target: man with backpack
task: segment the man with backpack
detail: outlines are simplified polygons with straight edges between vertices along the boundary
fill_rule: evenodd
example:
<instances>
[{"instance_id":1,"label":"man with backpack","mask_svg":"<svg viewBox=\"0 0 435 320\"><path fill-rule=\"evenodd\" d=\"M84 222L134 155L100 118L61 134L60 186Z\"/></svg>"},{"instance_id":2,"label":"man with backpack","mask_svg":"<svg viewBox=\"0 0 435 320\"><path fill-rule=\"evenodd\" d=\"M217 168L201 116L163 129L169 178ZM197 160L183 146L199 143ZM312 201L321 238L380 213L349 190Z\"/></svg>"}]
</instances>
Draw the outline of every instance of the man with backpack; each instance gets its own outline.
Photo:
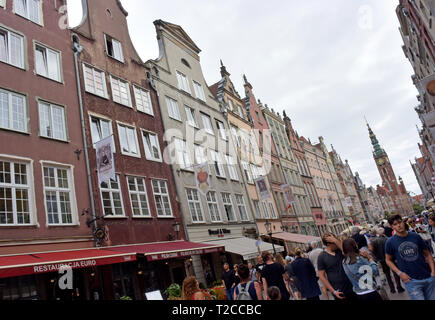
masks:
<instances>
[{"instance_id":1,"label":"man with backpack","mask_svg":"<svg viewBox=\"0 0 435 320\"><path fill-rule=\"evenodd\" d=\"M235 287L234 292L234 300L241 300L239 301L248 300L255 300L253 301L263 300L263 296L260 284L256 281L251 281L250 271L247 265L241 263L238 268L238 274L240 278L240 283Z\"/></svg>"}]
</instances>

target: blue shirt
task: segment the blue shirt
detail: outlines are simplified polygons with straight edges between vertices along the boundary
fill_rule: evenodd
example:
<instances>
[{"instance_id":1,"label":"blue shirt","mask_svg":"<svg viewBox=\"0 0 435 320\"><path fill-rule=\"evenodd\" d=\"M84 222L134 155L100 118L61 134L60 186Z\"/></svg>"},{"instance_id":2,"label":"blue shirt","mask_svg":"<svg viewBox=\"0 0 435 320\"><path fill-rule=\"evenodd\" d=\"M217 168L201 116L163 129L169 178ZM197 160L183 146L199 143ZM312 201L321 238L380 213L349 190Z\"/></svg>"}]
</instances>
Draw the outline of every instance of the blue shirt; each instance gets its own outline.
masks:
<instances>
[{"instance_id":1,"label":"blue shirt","mask_svg":"<svg viewBox=\"0 0 435 320\"><path fill-rule=\"evenodd\" d=\"M426 262L423 254L423 250L430 250L419 234L410 232L406 237L400 237L396 235L389 239L386 244L386 254L391 255L396 261L398 269L416 280L423 280L431 277L431 271L429 266Z\"/></svg>"},{"instance_id":2,"label":"blue shirt","mask_svg":"<svg viewBox=\"0 0 435 320\"><path fill-rule=\"evenodd\" d=\"M367 271L365 271L362 267L366 266L370 267L372 271L373 279L379 275L378 265L374 262L370 262L366 259L362 257L358 256L355 264L350 264L349 258L346 258L343 262L343 267L346 274L353 286L353 289L356 294L360 294L367 293L376 289L374 282L371 289L369 283L363 288L361 288L359 283L361 278L366 275Z\"/></svg>"},{"instance_id":3,"label":"blue shirt","mask_svg":"<svg viewBox=\"0 0 435 320\"><path fill-rule=\"evenodd\" d=\"M257 301L258 299L258 298L255 287L255 282L251 282L249 288L248 287L248 292L253 300ZM240 284L235 287L235 292L237 295L238 297L239 293L239 285L244 289L246 290L247 283L245 284Z\"/></svg>"}]
</instances>

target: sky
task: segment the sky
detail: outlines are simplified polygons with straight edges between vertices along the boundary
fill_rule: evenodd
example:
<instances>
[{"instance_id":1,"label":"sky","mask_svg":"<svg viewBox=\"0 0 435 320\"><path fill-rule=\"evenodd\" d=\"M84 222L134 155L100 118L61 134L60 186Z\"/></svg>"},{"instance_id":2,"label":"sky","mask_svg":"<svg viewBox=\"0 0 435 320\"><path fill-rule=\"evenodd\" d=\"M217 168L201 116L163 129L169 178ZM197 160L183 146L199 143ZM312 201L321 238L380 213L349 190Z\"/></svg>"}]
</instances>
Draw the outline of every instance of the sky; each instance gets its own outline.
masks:
<instances>
[{"instance_id":1,"label":"sky","mask_svg":"<svg viewBox=\"0 0 435 320\"><path fill-rule=\"evenodd\" d=\"M200 55L204 76L209 86L220 80L220 58L224 63L238 92L243 95L243 73L253 86L255 97L281 114L285 110L298 134L316 143L322 135L329 149L333 146L341 156L343 161L347 159L354 173L358 172L366 186L381 184L381 179L372 155L372 148L364 118L366 117L381 144L389 156L397 177L402 177L408 190L417 194L421 192L409 161L421 156L418 147L419 138L416 126L420 122L414 109L418 104L416 97L418 93L412 82L413 69L403 53L398 19L395 11L399 0L335 0L327 1L317 0L291 1L275 0L264 1L256 0L120 0L129 14L128 21L131 38L136 49L143 60L156 59L159 53L153 21L160 19L182 26L192 39L202 51ZM68 0L71 27L77 25L81 18L80 0Z\"/></svg>"}]
</instances>

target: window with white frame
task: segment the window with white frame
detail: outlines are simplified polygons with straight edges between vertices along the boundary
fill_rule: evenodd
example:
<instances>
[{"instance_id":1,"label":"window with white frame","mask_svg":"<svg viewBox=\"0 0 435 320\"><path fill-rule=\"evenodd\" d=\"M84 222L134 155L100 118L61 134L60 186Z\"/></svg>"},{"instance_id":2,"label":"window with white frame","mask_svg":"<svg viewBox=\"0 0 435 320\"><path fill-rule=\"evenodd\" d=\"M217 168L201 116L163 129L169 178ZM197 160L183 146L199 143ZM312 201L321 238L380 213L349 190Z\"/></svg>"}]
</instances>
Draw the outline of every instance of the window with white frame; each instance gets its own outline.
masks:
<instances>
[{"instance_id":1,"label":"window with white frame","mask_svg":"<svg viewBox=\"0 0 435 320\"><path fill-rule=\"evenodd\" d=\"M243 221L249 221L248 213L247 213L244 199L243 195L236 195L236 200L240 216L242 222Z\"/></svg>"},{"instance_id":2,"label":"window with white frame","mask_svg":"<svg viewBox=\"0 0 435 320\"><path fill-rule=\"evenodd\" d=\"M262 201L263 210L264 214L264 216L266 219L270 218L270 216L268 210L267 203L264 201Z\"/></svg>"},{"instance_id":3,"label":"window with white frame","mask_svg":"<svg viewBox=\"0 0 435 320\"><path fill-rule=\"evenodd\" d=\"M227 140L226 130L224 124L224 123L218 120L216 120L216 123L217 129L222 140L228 141Z\"/></svg>"},{"instance_id":4,"label":"window with white frame","mask_svg":"<svg viewBox=\"0 0 435 320\"><path fill-rule=\"evenodd\" d=\"M260 204L258 200L253 200L254 207L255 209L256 217L257 219L261 219L262 217L260 206Z\"/></svg>"},{"instance_id":5,"label":"window with white frame","mask_svg":"<svg viewBox=\"0 0 435 320\"><path fill-rule=\"evenodd\" d=\"M193 85L195 93L195 96L199 99L205 102L206 101L204 91L202 85L195 81L193 81Z\"/></svg>"},{"instance_id":6,"label":"window with white frame","mask_svg":"<svg viewBox=\"0 0 435 320\"><path fill-rule=\"evenodd\" d=\"M234 157L233 157L226 155L225 156L225 160L226 160L231 180L239 181L239 179L236 166Z\"/></svg>"},{"instance_id":7,"label":"window with white frame","mask_svg":"<svg viewBox=\"0 0 435 320\"><path fill-rule=\"evenodd\" d=\"M122 46L120 42L105 34L106 51L107 55L121 62L124 62L124 58L123 53Z\"/></svg>"},{"instance_id":8,"label":"window with white frame","mask_svg":"<svg viewBox=\"0 0 435 320\"><path fill-rule=\"evenodd\" d=\"M137 110L144 113L154 116L154 114L151 99L150 92L147 90L142 89L136 86L133 86Z\"/></svg>"},{"instance_id":9,"label":"window with white frame","mask_svg":"<svg viewBox=\"0 0 435 320\"><path fill-rule=\"evenodd\" d=\"M45 102L39 100L38 104L39 110L39 115L40 135L43 137L65 141L67 140L66 126L65 115L65 111L64 107L59 106Z\"/></svg>"},{"instance_id":10,"label":"window with white frame","mask_svg":"<svg viewBox=\"0 0 435 320\"><path fill-rule=\"evenodd\" d=\"M5 7L5 0L0 0L0 7Z\"/></svg>"},{"instance_id":11,"label":"window with white frame","mask_svg":"<svg viewBox=\"0 0 435 320\"><path fill-rule=\"evenodd\" d=\"M176 138L174 140L177 164L179 165L181 169L188 170L192 170L192 162L189 151L186 141Z\"/></svg>"},{"instance_id":12,"label":"window with white frame","mask_svg":"<svg viewBox=\"0 0 435 320\"><path fill-rule=\"evenodd\" d=\"M0 28L0 61L13 65L20 68L24 68L24 37L18 34L8 30Z\"/></svg>"},{"instance_id":13,"label":"window with white frame","mask_svg":"<svg viewBox=\"0 0 435 320\"><path fill-rule=\"evenodd\" d=\"M38 24L42 24L42 12L41 14L42 9L41 7L42 1L40 0L14 0L14 9L15 13Z\"/></svg>"},{"instance_id":14,"label":"window with white frame","mask_svg":"<svg viewBox=\"0 0 435 320\"><path fill-rule=\"evenodd\" d=\"M142 134L145 151L145 155L147 160L160 162L162 161L162 157L158 138L157 134L146 131L142 131Z\"/></svg>"},{"instance_id":15,"label":"window with white frame","mask_svg":"<svg viewBox=\"0 0 435 320\"><path fill-rule=\"evenodd\" d=\"M223 164L222 158L220 155L220 154L213 150L210 150L210 153L211 159L213 162L216 173L216 176L224 178L226 178L226 176Z\"/></svg>"},{"instance_id":16,"label":"window with white frame","mask_svg":"<svg viewBox=\"0 0 435 320\"><path fill-rule=\"evenodd\" d=\"M181 121L181 117L178 102L172 98L166 97L166 102L168 110L168 114L170 118L180 121Z\"/></svg>"},{"instance_id":17,"label":"window with white frame","mask_svg":"<svg viewBox=\"0 0 435 320\"><path fill-rule=\"evenodd\" d=\"M113 134L111 121L105 119L99 118L95 116L91 116L90 118L91 124L91 131L92 141L94 146L94 148L96 143L112 135ZM112 138L112 146L114 153L115 151L115 146Z\"/></svg>"},{"instance_id":18,"label":"window with white frame","mask_svg":"<svg viewBox=\"0 0 435 320\"><path fill-rule=\"evenodd\" d=\"M201 113L202 120L205 131L209 134L214 135L213 125L212 127L212 125L210 116Z\"/></svg>"},{"instance_id":19,"label":"window with white frame","mask_svg":"<svg viewBox=\"0 0 435 320\"><path fill-rule=\"evenodd\" d=\"M140 217L149 217L151 216L148 199L146 187L144 178L129 176L127 176L127 181L128 185L131 204L132 208L133 216Z\"/></svg>"},{"instance_id":20,"label":"window with white frame","mask_svg":"<svg viewBox=\"0 0 435 320\"><path fill-rule=\"evenodd\" d=\"M233 222L237 221L234 213L233 206L231 198L231 194L227 193L222 193L222 198L224 206L226 217L229 222Z\"/></svg>"},{"instance_id":21,"label":"window with white frame","mask_svg":"<svg viewBox=\"0 0 435 320\"><path fill-rule=\"evenodd\" d=\"M104 216L119 217L123 217L125 216L121 191L119 175L116 176L116 181L111 180L109 184L103 182L100 188L103 205Z\"/></svg>"},{"instance_id":22,"label":"window with white frame","mask_svg":"<svg viewBox=\"0 0 435 320\"><path fill-rule=\"evenodd\" d=\"M125 81L118 78L116 78L110 75L110 79L112 91L112 95L113 101L126 106L131 107L132 107L132 103L131 100L129 83Z\"/></svg>"},{"instance_id":23,"label":"window with white frame","mask_svg":"<svg viewBox=\"0 0 435 320\"><path fill-rule=\"evenodd\" d=\"M250 166L246 161L242 161L242 166L244 170L245 175L248 183L251 184L255 183L254 182L254 180L253 180L250 168Z\"/></svg>"},{"instance_id":24,"label":"window with white frame","mask_svg":"<svg viewBox=\"0 0 435 320\"><path fill-rule=\"evenodd\" d=\"M74 200L72 194L71 174L70 169L54 167L48 165L43 167L45 200L47 216L49 225L69 225L74 224L72 208L72 204Z\"/></svg>"},{"instance_id":25,"label":"window with white frame","mask_svg":"<svg viewBox=\"0 0 435 320\"><path fill-rule=\"evenodd\" d=\"M167 182L163 180L152 180L152 182L154 198L156 205L157 213L158 217L173 217L170 201L167 185Z\"/></svg>"},{"instance_id":26,"label":"window with white frame","mask_svg":"<svg viewBox=\"0 0 435 320\"><path fill-rule=\"evenodd\" d=\"M231 132L233 136L236 140L237 147L240 148L241 148L241 138L239 133L239 129L236 127L232 125L231 126Z\"/></svg>"},{"instance_id":27,"label":"window with white frame","mask_svg":"<svg viewBox=\"0 0 435 320\"><path fill-rule=\"evenodd\" d=\"M186 190L189 209L191 216L192 221L193 223L197 223L204 222L204 219L201 208L201 203L198 191L194 189L191 189L187 188Z\"/></svg>"},{"instance_id":28,"label":"window with white frame","mask_svg":"<svg viewBox=\"0 0 435 320\"><path fill-rule=\"evenodd\" d=\"M28 132L28 119L26 101L26 97L15 93L0 89L0 128L15 130L23 132Z\"/></svg>"},{"instance_id":29,"label":"window with white frame","mask_svg":"<svg viewBox=\"0 0 435 320\"><path fill-rule=\"evenodd\" d=\"M277 216L273 205L270 201L269 203L269 206L271 214L271 218L275 219L276 217L277 219Z\"/></svg>"},{"instance_id":30,"label":"window with white frame","mask_svg":"<svg viewBox=\"0 0 435 320\"><path fill-rule=\"evenodd\" d=\"M85 64L83 64L84 80L85 86L85 90L90 93L97 95L104 98L108 97L106 81L105 74L104 72L96 69Z\"/></svg>"},{"instance_id":31,"label":"window with white frame","mask_svg":"<svg viewBox=\"0 0 435 320\"><path fill-rule=\"evenodd\" d=\"M140 152L139 150L137 136L135 127L133 127L126 125L118 123L117 127L118 127L119 142L120 142L121 149L121 153L125 155L137 157L140 157Z\"/></svg>"},{"instance_id":32,"label":"window with white frame","mask_svg":"<svg viewBox=\"0 0 435 320\"><path fill-rule=\"evenodd\" d=\"M35 70L37 74L59 82L61 81L61 58L59 52L51 49L39 44L35 44Z\"/></svg>"},{"instance_id":33,"label":"window with white frame","mask_svg":"<svg viewBox=\"0 0 435 320\"><path fill-rule=\"evenodd\" d=\"M228 99L228 106L229 110L233 111L234 108L233 103L231 99Z\"/></svg>"},{"instance_id":34,"label":"window with white frame","mask_svg":"<svg viewBox=\"0 0 435 320\"><path fill-rule=\"evenodd\" d=\"M30 168L29 164L16 161L11 161L0 159L0 225L29 225L32 223L31 214L31 190L32 186L30 184Z\"/></svg>"},{"instance_id":35,"label":"window with white frame","mask_svg":"<svg viewBox=\"0 0 435 320\"><path fill-rule=\"evenodd\" d=\"M184 91L190 94L191 92L188 80L186 76L182 73L178 71L175 73L177 74L177 78L179 86L179 89Z\"/></svg>"},{"instance_id":36,"label":"window with white frame","mask_svg":"<svg viewBox=\"0 0 435 320\"><path fill-rule=\"evenodd\" d=\"M195 110L187 106L185 106L186 115L187 119L187 123L191 126L195 128L199 128L198 122L196 117Z\"/></svg>"},{"instance_id":37,"label":"window with white frame","mask_svg":"<svg viewBox=\"0 0 435 320\"><path fill-rule=\"evenodd\" d=\"M242 106L238 105L238 113L241 118L245 117L244 116L243 110Z\"/></svg>"},{"instance_id":38,"label":"window with white frame","mask_svg":"<svg viewBox=\"0 0 435 320\"><path fill-rule=\"evenodd\" d=\"M220 214L219 205L218 207L217 193L213 191L209 191L207 194L207 198L206 196L209 211L211 220L213 222L222 222L222 219Z\"/></svg>"},{"instance_id":39,"label":"window with white frame","mask_svg":"<svg viewBox=\"0 0 435 320\"><path fill-rule=\"evenodd\" d=\"M252 164L250 164L250 166L252 174L254 180L258 179L260 177L259 173L258 168L256 165Z\"/></svg>"},{"instance_id":40,"label":"window with white frame","mask_svg":"<svg viewBox=\"0 0 435 320\"><path fill-rule=\"evenodd\" d=\"M197 164L203 164L208 162L207 153L207 149L201 146L196 145L194 146L195 152L195 160Z\"/></svg>"}]
</instances>

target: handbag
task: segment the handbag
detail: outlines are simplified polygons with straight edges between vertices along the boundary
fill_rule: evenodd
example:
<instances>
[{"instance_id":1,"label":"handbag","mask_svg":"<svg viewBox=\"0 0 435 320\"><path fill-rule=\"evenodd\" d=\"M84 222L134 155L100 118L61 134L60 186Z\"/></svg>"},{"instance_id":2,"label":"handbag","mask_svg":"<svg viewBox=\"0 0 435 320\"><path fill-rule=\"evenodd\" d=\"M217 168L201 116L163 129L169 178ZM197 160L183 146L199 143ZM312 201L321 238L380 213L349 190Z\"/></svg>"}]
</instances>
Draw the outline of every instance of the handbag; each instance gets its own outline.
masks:
<instances>
[{"instance_id":1,"label":"handbag","mask_svg":"<svg viewBox=\"0 0 435 320\"><path fill-rule=\"evenodd\" d=\"M350 270L345 261L343 264L343 265L346 269L349 274L351 274L352 278L356 281L359 282L360 279L353 273ZM382 288L377 282L375 277L373 275L373 284L374 288L376 291L380 291Z\"/></svg>"}]
</instances>

